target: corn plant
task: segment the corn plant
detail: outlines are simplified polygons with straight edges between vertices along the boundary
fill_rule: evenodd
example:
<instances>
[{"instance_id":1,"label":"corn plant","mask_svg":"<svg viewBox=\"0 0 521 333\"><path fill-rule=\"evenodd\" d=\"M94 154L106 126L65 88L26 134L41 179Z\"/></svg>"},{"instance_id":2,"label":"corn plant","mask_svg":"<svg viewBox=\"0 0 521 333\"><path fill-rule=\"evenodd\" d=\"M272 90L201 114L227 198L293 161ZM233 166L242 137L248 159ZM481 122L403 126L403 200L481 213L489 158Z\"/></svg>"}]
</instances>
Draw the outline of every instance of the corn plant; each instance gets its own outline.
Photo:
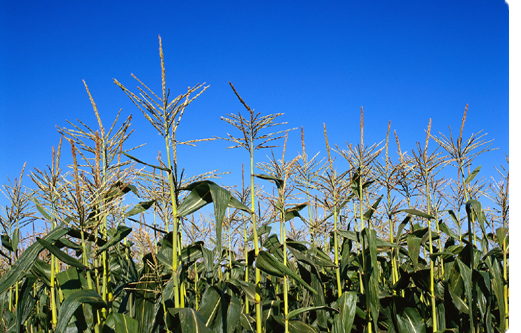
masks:
<instances>
[{"instance_id":1,"label":"corn plant","mask_svg":"<svg viewBox=\"0 0 521 333\"><path fill-rule=\"evenodd\" d=\"M426 137L407 153L389 122L381 142L368 145L364 133L364 109L360 115L360 140L342 147L330 142L324 123L325 157L308 153L301 128L302 153L289 152L292 131L266 131L284 122L277 122L282 113L264 115L251 109L230 82L233 92L247 111L246 116L231 113L221 118L240 132L221 138L233 143L230 148L245 147L250 159L250 182L237 188L230 184L218 184L220 173L215 170L192 176L180 166L195 162L197 154L188 163L178 160L178 144L190 145L211 139L179 139L177 129L187 108L208 86L196 85L171 100L166 84L162 42L159 38L162 93L156 94L140 81L137 94L114 80L163 138L165 150L157 154L157 162L149 163L138 159L139 147L126 147L131 132L131 114L117 127L120 112L108 130L85 82L85 87L98 127L79 120L57 130L62 135L56 149L52 147L50 165L29 172L34 189L22 186L25 165L18 178L0 187L8 202L1 210L0 287L0 330L7 332L267 332L331 333L371 332L506 332L509 326L509 166L498 166L496 178L483 178L479 160L494 148L481 132L464 139L463 131L468 109L464 113L458 136L433 133L433 123L427 126ZM271 157L260 161L255 151L271 147ZM281 156L273 141L284 137ZM213 210L202 209L212 203ZM32 235L23 236L32 227Z\"/></svg>"}]
</instances>

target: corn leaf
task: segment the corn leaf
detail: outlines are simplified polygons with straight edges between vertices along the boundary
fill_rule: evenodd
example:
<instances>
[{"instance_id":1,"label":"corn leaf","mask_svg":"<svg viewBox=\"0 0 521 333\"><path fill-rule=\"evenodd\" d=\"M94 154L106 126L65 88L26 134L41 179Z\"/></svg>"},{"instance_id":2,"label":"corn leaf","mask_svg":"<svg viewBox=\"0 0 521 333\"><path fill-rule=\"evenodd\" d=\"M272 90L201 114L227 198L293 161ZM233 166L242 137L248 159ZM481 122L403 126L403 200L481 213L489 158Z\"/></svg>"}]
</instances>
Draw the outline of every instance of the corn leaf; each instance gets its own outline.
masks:
<instances>
[{"instance_id":1,"label":"corn leaf","mask_svg":"<svg viewBox=\"0 0 521 333\"><path fill-rule=\"evenodd\" d=\"M120 313L112 313L108 315L103 328L103 333L136 333L138 330L138 321L124 314Z\"/></svg>"},{"instance_id":2,"label":"corn leaf","mask_svg":"<svg viewBox=\"0 0 521 333\"><path fill-rule=\"evenodd\" d=\"M481 168L481 165L480 165L469 174L469 175L465 180L465 184L467 184L473 180L479 172Z\"/></svg>"},{"instance_id":3,"label":"corn leaf","mask_svg":"<svg viewBox=\"0 0 521 333\"><path fill-rule=\"evenodd\" d=\"M168 308L169 313L173 315L176 319L175 332L188 333L196 332L199 333L212 333L215 332L204 324L204 319L199 313L194 310L190 308Z\"/></svg>"},{"instance_id":4,"label":"corn leaf","mask_svg":"<svg viewBox=\"0 0 521 333\"><path fill-rule=\"evenodd\" d=\"M102 246L96 251L96 255L98 255L103 252L110 248L112 246L118 243L126 237L132 230L132 228L123 225L121 225L116 228L117 229L113 229L114 234L107 243Z\"/></svg>"},{"instance_id":5,"label":"corn leaf","mask_svg":"<svg viewBox=\"0 0 521 333\"><path fill-rule=\"evenodd\" d=\"M158 166L149 164L142 161L124 152L123 153L124 155L133 160L141 164L157 169L162 170L168 172L170 172L170 169L163 167Z\"/></svg>"},{"instance_id":6,"label":"corn leaf","mask_svg":"<svg viewBox=\"0 0 521 333\"><path fill-rule=\"evenodd\" d=\"M136 205L130 210L125 213L125 217L127 218L144 212L150 208L156 201L157 200L151 200L153 201L141 202L140 202Z\"/></svg>"},{"instance_id":7,"label":"corn leaf","mask_svg":"<svg viewBox=\"0 0 521 333\"><path fill-rule=\"evenodd\" d=\"M339 306L339 313L334 315L333 328L333 333L350 333L352 330L352 326L355 318L356 310L357 296L356 292L344 292L337 302Z\"/></svg>"},{"instance_id":8,"label":"corn leaf","mask_svg":"<svg viewBox=\"0 0 521 333\"><path fill-rule=\"evenodd\" d=\"M287 267L270 254L264 251L260 251L258 256L256 259L256 267L268 274L273 276L282 277L285 275L290 277L296 280L300 283L307 289L313 293L317 293L317 291L306 283L302 278Z\"/></svg>"},{"instance_id":9,"label":"corn leaf","mask_svg":"<svg viewBox=\"0 0 521 333\"><path fill-rule=\"evenodd\" d=\"M35 262L39 253L45 248L39 242L35 242L24 251L22 253L18 259L6 274L0 278L0 294L4 293L9 288L21 279L31 268ZM69 228L57 227L50 232L44 237L42 239L48 242L56 241L57 240L68 232Z\"/></svg>"},{"instance_id":10,"label":"corn leaf","mask_svg":"<svg viewBox=\"0 0 521 333\"><path fill-rule=\"evenodd\" d=\"M106 303L102 298L96 291L92 290L81 290L72 294L66 298L61 306L56 327L56 332L59 333L64 332L72 316L79 307L83 304L89 304L96 307L106 307Z\"/></svg>"},{"instance_id":11,"label":"corn leaf","mask_svg":"<svg viewBox=\"0 0 521 333\"><path fill-rule=\"evenodd\" d=\"M37 242L41 244L44 248L51 252L57 258L68 265L82 269L87 269L87 267L85 266L77 259L60 250L60 249L49 242L43 239L38 239L37 237Z\"/></svg>"}]
</instances>

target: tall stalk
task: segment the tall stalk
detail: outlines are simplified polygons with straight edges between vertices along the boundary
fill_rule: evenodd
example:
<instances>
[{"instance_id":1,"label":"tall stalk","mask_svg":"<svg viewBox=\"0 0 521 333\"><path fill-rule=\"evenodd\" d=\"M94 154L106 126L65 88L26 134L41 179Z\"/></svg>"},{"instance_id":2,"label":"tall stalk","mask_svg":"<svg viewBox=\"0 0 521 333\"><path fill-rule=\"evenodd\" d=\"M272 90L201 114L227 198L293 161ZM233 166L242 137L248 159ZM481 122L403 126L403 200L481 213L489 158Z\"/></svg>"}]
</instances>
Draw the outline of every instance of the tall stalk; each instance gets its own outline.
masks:
<instances>
[{"instance_id":1,"label":"tall stalk","mask_svg":"<svg viewBox=\"0 0 521 333\"><path fill-rule=\"evenodd\" d=\"M255 193L254 170L254 151L259 149L276 147L265 144L269 142L283 137L278 135L284 131L275 132L267 134L258 133L263 129L283 124L274 122L275 119L283 114L281 113L272 114L260 117L260 113L256 113L245 103L236 90L231 82L229 82L232 89L239 100L249 112L249 118L244 118L239 111L238 115L228 113L227 117L221 117L221 119L235 127L241 131L243 137L235 137L229 134L227 138L220 138L232 142L236 145L227 148L234 148L243 147L248 151L250 159L250 178L251 214L253 233L253 240L255 251L255 256L258 256L260 249L257 228L255 209ZM256 266L255 271L255 278L256 292L255 297L256 305L256 328L258 333L262 332L262 311L261 296L258 290L260 290L261 276L260 270ZM260 144L255 142L260 140Z\"/></svg>"},{"instance_id":2,"label":"tall stalk","mask_svg":"<svg viewBox=\"0 0 521 333\"><path fill-rule=\"evenodd\" d=\"M145 89L138 87L140 93L140 97L131 92L115 79L114 82L125 92L158 132L163 136L167 155L167 168L157 167L167 172L168 175L170 203L172 208L172 227L173 231L172 262L172 271L174 286L174 298L175 308L180 307L185 301L180 299L181 295L177 272L178 266L178 254L180 250L179 237L180 233L179 226L179 219L177 215L177 200L178 178L177 145L185 144L193 146L195 142L214 140L212 139L200 139L185 141L178 141L176 138L176 131L180 123L186 107L202 93L208 88L198 84L192 88L188 88L187 93L179 95L170 102L169 97L170 91L166 89L166 83L165 68L161 38L159 35L159 52L161 63L162 99L153 92L143 83L133 75L132 75ZM202 88L193 98L191 94ZM142 162L126 154L129 157L142 163ZM155 97L158 101L155 100L151 97ZM152 95L150 96L147 91Z\"/></svg>"},{"instance_id":3,"label":"tall stalk","mask_svg":"<svg viewBox=\"0 0 521 333\"><path fill-rule=\"evenodd\" d=\"M359 208L361 230L365 229L364 216L364 194L363 190L364 178L363 176L365 171L364 169L365 165L363 155L364 157L364 131L363 133L364 125L363 108L361 108L360 129L361 134L360 149L359 151L360 155L358 168L359 170L359 181L358 179L359 184L358 188L359 192L358 194L360 203ZM364 237L362 235L362 248L363 270L363 274L366 286L369 281L369 277L367 267L365 247L364 241ZM370 303L371 301L369 297L366 297L367 320L367 324L368 332L372 333L372 316L370 311L371 307ZM367 230L369 230L369 233L366 232L367 238L372 237L370 234L371 232L371 224L369 219L368 221ZM376 269L374 266L372 269ZM376 281L371 281L374 283Z\"/></svg>"},{"instance_id":4,"label":"tall stalk","mask_svg":"<svg viewBox=\"0 0 521 333\"><path fill-rule=\"evenodd\" d=\"M333 162L331 157L330 148L327 136L326 126L324 123L324 132L326 147L328 154L328 159L330 170L330 177L333 199L333 204L334 226L333 232L334 254L334 258L337 286L337 292L339 299L342 295L342 291L340 271L339 260L338 235L338 205L339 201L337 187L337 181L336 172L333 167Z\"/></svg>"},{"instance_id":5,"label":"tall stalk","mask_svg":"<svg viewBox=\"0 0 521 333\"><path fill-rule=\"evenodd\" d=\"M434 291L434 267L433 263L432 230L432 219L429 219L428 225L429 243L429 253L430 255L429 259L430 271L430 284L431 302L431 306L433 326L433 331L436 332L437 330L436 302ZM427 132L427 136L425 144L425 148L423 153L424 171L425 172L424 176L426 188L427 214L430 215L431 200L430 195L430 176L431 170L427 160L427 153L428 145L431 129L431 119L429 119L429 123Z\"/></svg>"}]
</instances>

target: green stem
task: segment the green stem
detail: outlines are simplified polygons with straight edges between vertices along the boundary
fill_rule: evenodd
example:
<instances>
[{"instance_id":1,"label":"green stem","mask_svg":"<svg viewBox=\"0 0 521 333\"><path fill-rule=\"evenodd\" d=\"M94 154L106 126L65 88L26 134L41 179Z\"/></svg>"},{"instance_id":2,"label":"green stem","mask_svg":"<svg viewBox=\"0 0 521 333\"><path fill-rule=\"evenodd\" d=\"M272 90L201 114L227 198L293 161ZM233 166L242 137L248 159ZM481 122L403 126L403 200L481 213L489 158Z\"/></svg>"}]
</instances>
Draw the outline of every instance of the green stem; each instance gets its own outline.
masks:
<instances>
[{"instance_id":1,"label":"green stem","mask_svg":"<svg viewBox=\"0 0 521 333\"><path fill-rule=\"evenodd\" d=\"M179 283L177 274L178 262L178 220L177 213L176 198L174 186L173 170L170 155L170 145L168 141L168 133L166 133L165 138L166 150L167 154L168 166L169 170L168 172L169 178L170 193L173 215L173 223L172 252L173 256L172 263L172 272L174 283L174 303L176 308L180 308L180 302ZM175 145L174 141L172 139L172 145ZM166 122L165 124L165 128L168 128Z\"/></svg>"},{"instance_id":2,"label":"green stem","mask_svg":"<svg viewBox=\"0 0 521 333\"><path fill-rule=\"evenodd\" d=\"M436 332L437 330L436 303L434 291L434 266L432 257L433 253L432 242L432 222L429 218L428 224L429 230L428 228L429 238L430 270L430 282L431 304L432 315L433 327L433 331ZM427 212L426 213L430 215L430 199L429 176L426 170L425 172L426 186Z\"/></svg>"},{"instance_id":3,"label":"green stem","mask_svg":"<svg viewBox=\"0 0 521 333\"><path fill-rule=\"evenodd\" d=\"M251 209L253 229L253 237L255 252L255 257L257 258L259 251L258 237L257 230L255 208L255 201L254 178L254 170L253 147L253 138L251 135L250 140L250 171L251 193ZM261 275L260 271L256 266L255 271L255 278L256 292L255 296L256 306L256 325L257 333L262 333L262 311L261 296L259 292L260 288L261 279Z\"/></svg>"}]
</instances>

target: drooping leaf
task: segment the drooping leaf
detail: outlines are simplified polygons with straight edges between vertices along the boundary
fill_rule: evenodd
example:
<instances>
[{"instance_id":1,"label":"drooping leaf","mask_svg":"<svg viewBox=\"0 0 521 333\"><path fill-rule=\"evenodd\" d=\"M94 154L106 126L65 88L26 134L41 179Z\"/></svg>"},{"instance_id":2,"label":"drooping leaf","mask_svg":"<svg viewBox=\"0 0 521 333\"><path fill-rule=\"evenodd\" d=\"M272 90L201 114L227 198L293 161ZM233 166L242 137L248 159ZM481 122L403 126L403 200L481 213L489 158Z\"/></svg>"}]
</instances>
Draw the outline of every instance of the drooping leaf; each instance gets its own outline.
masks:
<instances>
[{"instance_id":1,"label":"drooping leaf","mask_svg":"<svg viewBox=\"0 0 521 333\"><path fill-rule=\"evenodd\" d=\"M170 172L170 169L163 167L158 166L149 164L142 161L124 152L123 153L124 155L133 160L141 164L157 169L162 170L168 172Z\"/></svg>"},{"instance_id":2,"label":"drooping leaf","mask_svg":"<svg viewBox=\"0 0 521 333\"><path fill-rule=\"evenodd\" d=\"M417 308L412 304L403 298L397 296L393 296L393 309L397 332L424 333L426 332L426 327L425 323L423 319L420 315Z\"/></svg>"},{"instance_id":3,"label":"drooping leaf","mask_svg":"<svg viewBox=\"0 0 521 333\"><path fill-rule=\"evenodd\" d=\"M430 215L415 209L403 209L396 212L405 212L409 214L425 218L430 219L434 219L434 217Z\"/></svg>"},{"instance_id":4,"label":"drooping leaf","mask_svg":"<svg viewBox=\"0 0 521 333\"><path fill-rule=\"evenodd\" d=\"M376 245L376 231L365 228L362 231L362 235L366 237L368 241L370 264L369 271L363 273L369 274L368 279L364 279L366 283L365 288L369 302L369 308L373 322L376 328L379 312L380 307L379 296L379 291L378 287L379 279L379 271L377 258Z\"/></svg>"},{"instance_id":5,"label":"drooping leaf","mask_svg":"<svg viewBox=\"0 0 521 333\"><path fill-rule=\"evenodd\" d=\"M285 212L285 221L288 221L296 217L302 218L299 212L301 210L308 205L306 204L308 203L301 203L303 204L298 204L286 209Z\"/></svg>"},{"instance_id":6,"label":"drooping leaf","mask_svg":"<svg viewBox=\"0 0 521 333\"><path fill-rule=\"evenodd\" d=\"M364 220L368 220L367 221L371 219L379 204L382 199L382 196L380 196L373 204L364 214Z\"/></svg>"},{"instance_id":7,"label":"drooping leaf","mask_svg":"<svg viewBox=\"0 0 521 333\"><path fill-rule=\"evenodd\" d=\"M310 325L300 321L289 321L288 325L288 329L290 333L320 333L320 330L316 327Z\"/></svg>"},{"instance_id":8,"label":"drooping leaf","mask_svg":"<svg viewBox=\"0 0 521 333\"><path fill-rule=\"evenodd\" d=\"M134 333L138 332L138 321L122 313L112 313L108 315L103 327L102 333Z\"/></svg>"},{"instance_id":9,"label":"drooping leaf","mask_svg":"<svg viewBox=\"0 0 521 333\"><path fill-rule=\"evenodd\" d=\"M80 253L82 253L83 249L81 245L73 242L70 240L66 238L61 238L54 243L54 245L61 249L63 247L67 247L67 248L75 250L77 255Z\"/></svg>"},{"instance_id":10,"label":"drooping leaf","mask_svg":"<svg viewBox=\"0 0 521 333\"><path fill-rule=\"evenodd\" d=\"M254 302L255 300L255 284L253 283L235 279L231 279L226 281L226 283L231 284L236 287L241 289L243 291L250 301L250 302Z\"/></svg>"},{"instance_id":11,"label":"drooping leaf","mask_svg":"<svg viewBox=\"0 0 521 333\"><path fill-rule=\"evenodd\" d=\"M13 252L17 250L19 242L19 228L15 228L13 232L13 234L11 240L12 244Z\"/></svg>"},{"instance_id":12,"label":"drooping leaf","mask_svg":"<svg viewBox=\"0 0 521 333\"><path fill-rule=\"evenodd\" d=\"M37 237L37 242L39 243L46 249L50 252L57 258L61 261L71 266L76 267L82 269L87 269L87 267L83 265L80 261L64 252L60 250L60 249L49 242L43 239L38 239Z\"/></svg>"},{"instance_id":13,"label":"drooping leaf","mask_svg":"<svg viewBox=\"0 0 521 333\"><path fill-rule=\"evenodd\" d=\"M176 332L187 333L191 333L195 332L200 333L213 333L214 331L207 327L204 323L204 319L199 313L194 310L190 308L168 308L169 313L178 319L175 322Z\"/></svg>"},{"instance_id":14,"label":"drooping leaf","mask_svg":"<svg viewBox=\"0 0 521 333\"><path fill-rule=\"evenodd\" d=\"M337 302L339 306L339 313L334 315L333 328L333 332L338 333L350 333L352 330L352 326L354 322L356 311L357 296L356 292L344 292Z\"/></svg>"},{"instance_id":15,"label":"drooping leaf","mask_svg":"<svg viewBox=\"0 0 521 333\"><path fill-rule=\"evenodd\" d=\"M42 215L43 216L49 221L51 221L51 218L45 209L36 198L33 198L33 202L34 202L37 209Z\"/></svg>"},{"instance_id":16,"label":"drooping leaf","mask_svg":"<svg viewBox=\"0 0 521 333\"><path fill-rule=\"evenodd\" d=\"M73 267L61 272L56 275L56 279L65 298L69 297L70 295L82 289L82 284L78 272L76 268Z\"/></svg>"},{"instance_id":17,"label":"drooping leaf","mask_svg":"<svg viewBox=\"0 0 521 333\"><path fill-rule=\"evenodd\" d=\"M33 286L36 280L33 276L29 278L25 278L20 291L20 295L17 306L16 311L16 325L17 329L16 332L19 333L22 331L22 326L27 320L30 314L32 309L36 303L36 299L33 295ZM44 289L40 288L40 293Z\"/></svg>"},{"instance_id":18,"label":"drooping leaf","mask_svg":"<svg viewBox=\"0 0 521 333\"><path fill-rule=\"evenodd\" d=\"M36 260L39 253L43 250L43 246L38 241L32 244L24 251L22 253L18 259L5 275L0 278L0 294L4 293L9 288L21 279L29 271ZM41 238L49 243L55 241L67 233L70 229L61 227L57 227L50 232L45 237Z\"/></svg>"},{"instance_id":19,"label":"drooping leaf","mask_svg":"<svg viewBox=\"0 0 521 333\"><path fill-rule=\"evenodd\" d=\"M313 293L317 291L307 284L300 276L296 274L282 263L270 254L264 251L260 251L256 259L256 267L270 275L275 276L282 277L285 275L290 277L296 280L300 283L307 289Z\"/></svg>"},{"instance_id":20,"label":"drooping leaf","mask_svg":"<svg viewBox=\"0 0 521 333\"><path fill-rule=\"evenodd\" d=\"M140 273L139 283L133 293L133 297L135 300L135 318L138 322L139 332L150 332L152 329L156 313L157 313L155 306L161 303L156 302L158 296L153 292L157 286L157 282L154 278L155 267L150 266L154 261L153 257L151 253L148 253L142 257L143 267Z\"/></svg>"},{"instance_id":21,"label":"drooping leaf","mask_svg":"<svg viewBox=\"0 0 521 333\"><path fill-rule=\"evenodd\" d=\"M497 228L496 230L496 234L498 241L498 245L503 246L503 243L509 231L509 229L507 228Z\"/></svg>"},{"instance_id":22,"label":"drooping leaf","mask_svg":"<svg viewBox=\"0 0 521 333\"><path fill-rule=\"evenodd\" d=\"M60 333L64 332L71 318L74 313L78 308L82 304L86 303L96 307L106 307L106 303L98 293L93 290L81 290L72 294L66 298L61 306L56 327L56 332Z\"/></svg>"},{"instance_id":23,"label":"drooping leaf","mask_svg":"<svg viewBox=\"0 0 521 333\"><path fill-rule=\"evenodd\" d=\"M222 227L225 214L229 202L231 197L231 193L227 190L213 183L208 183L208 187L209 187L214 205L215 226L216 238L216 252L219 256L221 254L222 246Z\"/></svg>"},{"instance_id":24,"label":"drooping leaf","mask_svg":"<svg viewBox=\"0 0 521 333\"><path fill-rule=\"evenodd\" d=\"M157 200L151 200L153 201L141 202L140 202L131 209L125 213L125 217L127 218L144 212L150 208L156 201Z\"/></svg>"},{"instance_id":25,"label":"drooping leaf","mask_svg":"<svg viewBox=\"0 0 521 333\"><path fill-rule=\"evenodd\" d=\"M481 165L479 166L471 172L465 180L465 184L467 184L471 182L476 176L479 172L481 168Z\"/></svg>"},{"instance_id":26,"label":"drooping leaf","mask_svg":"<svg viewBox=\"0 0 521 333\"><path fill-rule=\"evenodd\" d=\"M458 239L458 235L451 230L445 223L441 222L439 224L440 230L441 230L446 234L451 237L455 239Z\"/></svg>"},{"instance_id":27,"label":"drooping leaf","mask_svg":"<svg viewBox=\"0 0 521 333\"><path fill-rule=\"evenodd\" d=\"M258 228L257 229L257 236L259 237L265 234L269 234L271 232L272 228L273 227L267 224L266 224L264 225L263 225ZM252 241L254 237L253 236L253 232L247 239L248 242Z\"/></svg>"},{"instance_id":28,"label":"drooping leaf","mask_svg":"<svg viewBox=\"0 0 521 333\"><path fill-rule=\"evenodd\" d=\"M262 174L253 174L253 176L258 178L261 179L272 181L277 185L275 186L279 189L282 188L283 184L283 180L279 178L270 175Z\"/></svg>"},{"instance_id":29,"label":"drooping leaf","mask_svg":"<svg viewBox=\"0 0 521 333\"><path fill-rule=\"evenodd\" d=\"M118 243L126 237L132 230L132 228L122 225L120 225L115 229L114 234L105 245L101 246L96 252L96 256L110 248L112 246Z\"/></svg>"},{"instance_id":30,"label":"drooping leaf","mask_svg":"<svg viewBox=\"0 0 521 333\"><path fill-rule=\"evenodd\" d=\"M418 260L420 252L421 238L417 237L413 235L408 235L407 239L407 243L409 254L414 266L414 269L417 270L419 269Z\"/></svg>"},{"instance_id":31,"label":"drooping leaf","mask_svg":"<svg viewBox=\"0 0 521 333\"><path fill-rule=\"evenodd\" d=\"M122 196L127 193L131 191L137 196L139 197L136 186L130 184L126 184L120 181L118 181L115 183L110 187L105 195L105 199L107 199L111 200Z\"/></svg>"},{"instance_id":32,"label":"drooping leaf","mask_svg":"<svg viewBox=\"0 0 521 333\"><path fill-rule=\"evenodd\" d=\"M50 264L39 259L36 259L36 260L32 267L31 268L31 273L33 274L41 281L47 286L50 287L51 273L51 268Z\"/></svg>"},{"instance_id":33,"label":"drooping leaf","mask_svg":"<svg viewBox=\"0 0 521 333\"><path fill-rule=\"evenodd\" d=\"M281 247L282 246L276 234L272 234L263 242L263 247L267 249L269 253L270 253L275 256L278 260L282 262L283 260L283 253Z\"/></svg>"},{"instance_id":34,"label":"drooping leaf","mask_svg":"<svg viewBox=\"0 0 521 333\"><path fill-rule=\"evenodd\" d=\"M1 237L2 246L4 246L8 251L13 252L14 252L14 249L10 238L9 235L5 234L4 233Z\"/></svg>"},{"instance_id":35,"label":"drooping leaf","mask_svg":"<svg viewBox=\"0 0 521 333\"><path fill-rule=\"evenodd\" d=\"M189 190L190 192L181 203L177 209L177 216L181 217L186 216L194 212L212 202L214 203L214 209L217 253L220 255L222 246L222 226L225 213L227 207L230 206L249 212L248 208L237 200L231 200L232 197L230 192L211 181L206 180L195 182L179 190Z\"/></svg>"},{"instance_id":36,"label":"drooping leaf","mask_svg":"<svg viewBox=\"0 0 521 333\"><path fill-rule=\"evenodd\" d=\"M289 314L285 317L288 319L290 319L296 316L309 311L324 310L335 312L339 312L339 311L328 306L313 306L311 307L307 307L296 309L288 313Z\"/></svg>"},{"instance_id":37,"label":"drooping leaf","mask_svg":"<svg viewBox=\"0 0 521 333\"><path fill-rule=\"evenodd\" d=\"M506 328L506 315L505 302L509 300L504 298L504 280L502 275L502 271L498 261L490 256L486 258L485 262L490 272L492 278L491 281L491 286L493 290L497 301L499 312L499 317L500 329L505 330Z\"/></svg>"}]
</instances>

